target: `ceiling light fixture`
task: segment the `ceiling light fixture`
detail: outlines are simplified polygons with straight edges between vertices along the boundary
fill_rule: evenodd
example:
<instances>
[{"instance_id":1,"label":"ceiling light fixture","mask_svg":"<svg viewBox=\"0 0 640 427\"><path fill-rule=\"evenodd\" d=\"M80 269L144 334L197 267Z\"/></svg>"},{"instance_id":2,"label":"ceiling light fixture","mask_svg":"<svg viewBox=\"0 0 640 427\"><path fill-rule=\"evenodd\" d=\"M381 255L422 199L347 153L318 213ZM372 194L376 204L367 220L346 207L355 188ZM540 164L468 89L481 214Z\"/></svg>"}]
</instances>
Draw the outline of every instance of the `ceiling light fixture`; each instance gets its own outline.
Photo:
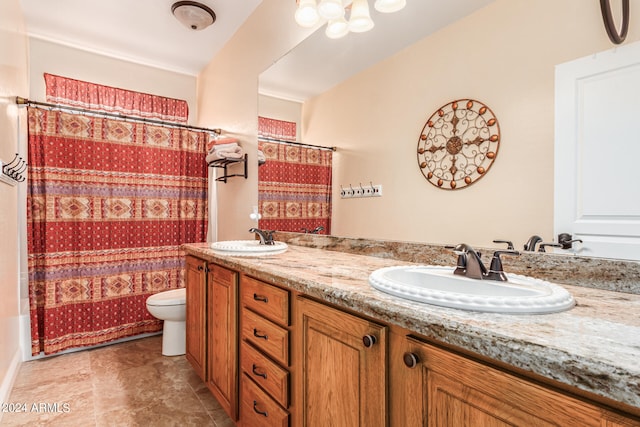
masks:
<instances>
[{"instance_id":1,"label":"ceiling light fixture","mask_svg":"<svg viewBox=\"0 0 640 427\"><path fill-rule=\"evenodd\" d=\"M201 30L214 23L216 19L216 15L212 9L201 3L193 1L178 1L172 5L171 10L176 19L188 28L195 30Z\"/></svg>"},{"instance_id":2,"label":"ceiling light fixture","mask_svg":"<svg viewBox=\"0 0 640 427\"><path fill-rule=\"evenodd\" d=\"M365 32L370 30L374 27L374 23L370 16L368 0L296 0L298 6L295 15L296 22L303 27L312 27L322 20L327 22L326 35L330 38L340 38L351 32ZM406 0L375 0L374 6L377 11L384 13L391 13L403 9L406 5Z\"/></svg>"}]
</instances>

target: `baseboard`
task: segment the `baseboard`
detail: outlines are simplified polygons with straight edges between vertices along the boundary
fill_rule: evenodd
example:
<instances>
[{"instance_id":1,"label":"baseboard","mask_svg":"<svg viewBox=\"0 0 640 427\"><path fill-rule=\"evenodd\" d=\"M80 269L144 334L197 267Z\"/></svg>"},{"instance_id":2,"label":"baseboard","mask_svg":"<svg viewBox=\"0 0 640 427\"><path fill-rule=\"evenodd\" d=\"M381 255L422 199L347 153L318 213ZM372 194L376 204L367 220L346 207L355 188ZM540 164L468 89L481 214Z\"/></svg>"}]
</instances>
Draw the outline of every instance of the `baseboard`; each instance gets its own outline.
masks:
<instances>
[{"instance_id":1,"label":"baseboard","mask_svg":"<svg viewBox=\"0 0 640 427\"><path fill-rule=\"evenodd\" d=\"M21 349L17 348L12 359L0 386L0 402L9 402L10 395L14 384L17 377L18 373L21 363L21 355L20 350ZM3 413L4 412L0 411L0 424L2 420Z\"/></svg>"},{"instance_id":2,"label":"baseboard","mask_svg":"<svg viewBox=\"0 0 640 427\"><path fill-rule=\"evenodd\" d=\"M49 355L42 353L35 355L31 355L31 347L22 350L23 354L22 362L25 362L72 353L81 351L90 350L98 348L126 342L162 334L162 330L157 332L153 332L140 334L122 338L112 341L91 346L83 347L76 347L65 350Z\"/></svg>"}]
</instances>

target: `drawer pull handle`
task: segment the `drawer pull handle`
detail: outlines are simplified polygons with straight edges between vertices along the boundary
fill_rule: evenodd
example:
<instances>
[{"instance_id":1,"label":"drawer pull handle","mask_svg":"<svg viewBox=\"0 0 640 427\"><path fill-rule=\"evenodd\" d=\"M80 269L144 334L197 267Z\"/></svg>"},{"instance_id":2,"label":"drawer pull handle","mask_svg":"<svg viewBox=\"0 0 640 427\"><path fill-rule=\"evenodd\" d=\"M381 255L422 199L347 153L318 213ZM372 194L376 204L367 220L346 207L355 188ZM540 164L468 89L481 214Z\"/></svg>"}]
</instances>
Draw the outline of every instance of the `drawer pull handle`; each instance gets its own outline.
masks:
<instances>
[{"instance_id":1,"label":"drawer pull handle","mask_svg":"<svg viewBox=\"0 0 640 427\"><path fill-rule=\"evenodd\" d=\"M254 337L263 339L268 340L268 336L267 334L263 334L259 333L257 329L255 328L254 327L253 332Z\"/></svg>"},{"instance_id":2,"label":"drawer pull handle","mask_svg":"<svg viewBox=\"0 0 640 427\"><path fill-rule=\"evenodd\" d=\"M268 299L266 296L262 296L255 293L254 292L253 297L254 300L266 303L268 303Z\"/></svg>"},{"instance_id":3,"label":"drawer pull handle","mask_svg":"<svg viewBox=\"0 0 640 427\"><path fill-rule=\"evenodd\" d=\"M415 353L407 352L403 354L403 360L405 365L409 368L414 368L418 365L419 361L418 357Z\"/></svg>"},{"instance_id":4,"label":"drawer pull handle","mask_svg":"<svg viewBox=\"0 0 640 427\"><path fill-rule=\"evenodd\" d=\"M257 413L264 416L264 417L268 417L268 415L267 411L261 411L257 408L257 404L258 404L256 400L254 400L253 403L253 410Z\"/></svg>"},{"instance_id":5,"label":"drawer pull handle","mask_svg":"<svg viewBox=\"0 0 640 427\"><path fill-rule=\"evenodd\" d=\"M255 364L253 364L252 367L252 371L254 375L261 377L265 379L267 379L267 374L265 373L261 373L257 371L257 368Z\"/></svg>"},{"instance_id":6,"label":"drawer pull handle","mask_svg":"<svg viewBox=\"0 0 640 427\"><path fill-rule=\"evenodd\" d=\"M365 347L369 348L373 346L377 341L376 337L372 335L366 335L364 336L363 337L363 343Z\"/></svg>"}]
</instances>

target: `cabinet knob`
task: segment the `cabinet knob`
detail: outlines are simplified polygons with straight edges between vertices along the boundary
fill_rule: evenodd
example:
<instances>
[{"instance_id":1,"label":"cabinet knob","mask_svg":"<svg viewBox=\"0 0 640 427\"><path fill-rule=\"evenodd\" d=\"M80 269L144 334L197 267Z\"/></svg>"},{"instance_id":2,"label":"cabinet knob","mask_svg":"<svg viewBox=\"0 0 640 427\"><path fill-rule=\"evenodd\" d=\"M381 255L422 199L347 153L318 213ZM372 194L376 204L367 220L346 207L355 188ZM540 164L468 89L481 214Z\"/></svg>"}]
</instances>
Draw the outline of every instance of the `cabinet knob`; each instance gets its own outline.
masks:
<instances>
[{"instance_id":1,"label":"cabinet knob","mask_svg":"<svg viewBox=\"0 0 640 427\"><path fill-rule=\"evenodd\" d=\"M197 267L198 272L199 271L203 271L204 269L204 267L200 265L200 266Z\"/></svg>"},{"instance_id":2,"label":"cabinet knob","mask_svg":"<svg viewBox=\"0 0 640 427\"><path fill-rule=\"evenodd\" d=\"M377 338L373 335L366 335L364 336L363 337L363 343L365 347L369 348L373 346L377 342Z\"/></svg>"},{"instance_id":3,"label":"cabinet knob","mask_svg":"<svg viewBox=\"0 0 640 427\"><path fill-rule=\"evenodd\" d=\"M408 368L413 368L417 366L419 362L419 358L418 357L415 353L407 352L403 354L403 360L405 364Z\"/></svg>"}]
</instances>

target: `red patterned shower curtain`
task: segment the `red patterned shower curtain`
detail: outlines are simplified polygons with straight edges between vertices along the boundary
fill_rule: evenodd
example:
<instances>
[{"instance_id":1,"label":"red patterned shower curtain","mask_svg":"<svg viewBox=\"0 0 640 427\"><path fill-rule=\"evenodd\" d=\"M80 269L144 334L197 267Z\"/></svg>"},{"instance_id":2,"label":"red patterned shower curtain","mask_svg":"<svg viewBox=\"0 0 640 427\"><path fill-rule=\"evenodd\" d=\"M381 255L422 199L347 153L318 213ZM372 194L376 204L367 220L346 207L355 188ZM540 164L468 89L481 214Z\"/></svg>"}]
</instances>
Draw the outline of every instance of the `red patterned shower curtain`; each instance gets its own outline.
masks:
<instances>
[{"instance_id":1,"label":"red patterned shower curtain","mask_svg":"<svg viewBox=\"0 0 640 427\"><path fill-rule=\"evenodd\" d=\"M332 151L268 141L261 139L259 145L267 161L259 167L258 189L261 218L258 226L263 229L298 232L315 229L320 226L324 228L321 234L330 234L331 224L332 160ZM294 122L290 122L259 117L259 136L294 141L296 136L296 127Z\"/></svg>"},{"instance_id":2,"label":"red patterned shower curtain","mask_svg":"<svg viewBox=\"0 0 640 427\"><path fill-rule=\"evenodd\" d=\"M206 241L207 195L207 167L204 159L207 133L34 108L28 108L29 142L29 174L27 207L32 353L52 354L68 348L89 346L133 335L160 330L162 324L147 312L144 302L149 295L165 290L184 286L184 255L179 246L188 242Z\"/></svg>"}]
</instances>

